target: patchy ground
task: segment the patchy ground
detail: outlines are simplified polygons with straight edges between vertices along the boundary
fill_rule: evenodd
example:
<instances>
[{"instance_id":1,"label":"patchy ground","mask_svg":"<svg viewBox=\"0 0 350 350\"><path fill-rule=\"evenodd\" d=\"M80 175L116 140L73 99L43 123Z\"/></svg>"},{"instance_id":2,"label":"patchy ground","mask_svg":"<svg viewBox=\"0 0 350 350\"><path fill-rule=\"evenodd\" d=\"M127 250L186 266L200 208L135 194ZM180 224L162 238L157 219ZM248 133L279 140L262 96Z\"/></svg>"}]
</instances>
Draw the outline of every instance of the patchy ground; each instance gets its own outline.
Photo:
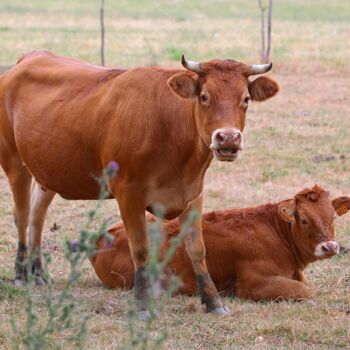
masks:
<instances>
[{"instance_id":1,"label":"patchy ground","mask_svg":"<svg viewBox=\"0 0 350 350\"><path fill-rule=\"evenodd\" d=\"M322 1L313 14L313 8L302 7L302 1L281 1L283 8L276 9L273 54L275 65L272 75L281 85L281 93L269 102L250 105L245 132L245 148L240 159L231 165L213 161L205 181L205 210L239 206L248 206L287 198L302 188L317 183L327 188L333 196L350 195L350 105L349 46L347 41L350 31L346 16L348 1L335 1L334 9ZM350 253L312 264L307 270L308 281L314 293L312 301L304 303L255 303L233 299L226 300L232 311L232 316L223 319L203 314L198 298L176 297L168 301L164 313L154 326L154 335L167 327L170 335L165 344L166 349L210 349L214 348L271 349L328 349L350 348ZM211 1L207 0L197 13L192 7L188 13L177 8L168 10L176 17L175 21L161 13L168 13L165 7L151 3L154 13L150 15L140 1L141 19L129 14L137 12L137 5L130 13L119 8L112 11L114 17L107 20L109 32L107 38L108 60L126 66L154 62L176 65L179 51L183 50L195 59L233 56L251 62L257 59L257 45L259 38L258 18L246 5L229 10L232 18L223 12L211 12ZM16 0L9 5L2 5L0 35L5 39L0 42L0 65L11 65L20 54L33 48L46 47L62 53L98 61L96 21L93 2L89 1L85 12L74 1L66 8L57 7L44 9L39 1L33 2L30 9L26 9ZM124 342L127 336L126 301L133 294L129 291L110 291L101 286L88 263L84 267L83 279L73 291L79 302L79 310L90 315L88 343L90 348L114 348ZM63 237L76 238L85 221L88 209L94 206L94 202L66 201L57 197L50 209L44 232L44 249L53 255L51 273L56 281L56 287L59 291L68 274L63 252ZM0 170L0 278L12 278L17 241L11 213L12 201L4 173ZM11 348L11 318L24 326L23 293L15 289L0 285L0 348ZM350 247L350 213L336 220L336 238L341 245ZM111 223L119 219L117 207L113 201L107 201L98 220L109 218ZM304 10L300 16L291 3ZM63 335L57 336L56 341L63 341ZM219 4L227 7L228 2L223 1ZM340 20L334 21L338 13Z\"/></svg>"}]
</instances>

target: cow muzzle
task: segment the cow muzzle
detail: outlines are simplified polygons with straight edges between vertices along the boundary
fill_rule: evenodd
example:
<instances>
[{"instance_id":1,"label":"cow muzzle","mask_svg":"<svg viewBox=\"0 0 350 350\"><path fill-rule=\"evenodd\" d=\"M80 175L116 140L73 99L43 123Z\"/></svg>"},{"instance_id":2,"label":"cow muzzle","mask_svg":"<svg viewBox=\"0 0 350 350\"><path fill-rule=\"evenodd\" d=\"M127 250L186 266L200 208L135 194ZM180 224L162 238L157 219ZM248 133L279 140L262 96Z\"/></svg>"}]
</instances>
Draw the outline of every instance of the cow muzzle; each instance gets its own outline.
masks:
<instances>
[{"instance_id":1,"label":"cow muzzle","mask_svg":"<svg viewBox=\"0 0 350 350\"><path fill-rule=\"evenodd\" d=\"M216 158L221 161L233 161L237 158L239 153L243 148L243 137L241 131L237 129L232 128L228 129L218 129L213 133L210 148L213 152Z\"/></svg>"},{"instance_id":2,"label":"cow muzzle","mask_svg":"<svg viewBox=\"0 0 350 350\"><path fill-rule=\"evenodd\" d=\"M315 249L315 256L322 258L330 257L339 253L339 247L336 241L327 241L318 244Z\"/></svg>"}]
</instances>

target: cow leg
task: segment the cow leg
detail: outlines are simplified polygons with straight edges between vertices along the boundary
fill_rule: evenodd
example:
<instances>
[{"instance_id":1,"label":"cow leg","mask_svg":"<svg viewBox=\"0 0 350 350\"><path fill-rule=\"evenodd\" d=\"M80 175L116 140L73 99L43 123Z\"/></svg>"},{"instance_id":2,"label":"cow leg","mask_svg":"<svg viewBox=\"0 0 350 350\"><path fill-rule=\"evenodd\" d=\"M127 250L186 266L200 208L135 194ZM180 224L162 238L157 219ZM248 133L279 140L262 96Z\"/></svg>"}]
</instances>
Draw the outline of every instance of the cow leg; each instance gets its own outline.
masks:
<instances>
[{"instance_id":1,"label":"cow leg","mask_svg":"<svg viewBox=\"0 0 350 350\"><path fill-rule=\"evenodd\" d=\"M252 280L248 287L246 285L247 293L246 297L253 300L276 300L280 299L291 300L304 300L309 299L311 295L308 287L304 283L288 278L281 276L270 276L272 277L261 279L263 278L256 278L256 280Z\"/></svg>"},{"instance_id":2,"label":"cow leg","mask_svg":"<svg viewBox=\"0 0 350 350\"><path fill-rule=\"evenodd\" d=\"M229 314L229 309L223 305L222 301L221 301L216 288L208 272L205 257L205 247L202 234L202 204L203 198L201 194L197 199L192 202L188 208L181 214L179 218L181 226L186 224L191 213L194 210L197 214L196 219L192 222L188 233L186 234L184 239L186 248L191 259L196 276L202 303L206 305L206 312L213 312L222 315Z\"/></svg>"},{"instance_id":3,"label":"cow leg","mask_svg":"<svg viewBox=\"0 0 350 350\"><path fill-rule=\"evenodd\" d=\"M10 187L13 195L14 205L14 220L17 227L18 235L18 245L17 254L15 262L15 285L21 286L27 282L27 270L23 265L27 252L27 241L26 232L28 225L30 206L30 192L31 180L32 178L30 174L22 163L19 157L14 156L6 162L1 164L8 178Z\"/></svg>"},{"instance_id":4,"label":"cow leg","mask_svg":"<svg viewBox=\"0 0 350 350\"><path fill-rule=\"evenodd\" d=\"M305 284L307 284L307 280L303 271L299 269L296 269L295 273L294 271L293 279L301 282Z\"/></svg>"},{"instance_id":5,"label":"cow leg","mask_svg":"<svg viewBox=\"0 0 350 350\"><path fill-rule=\"evenodd\" d=\"M148 293L149 283L146 272L146 265L148 261L150 243L148 235L146 231L145 212L145 206L141 205L136 196L128 195L125 193L118 198L118 202L120 211L126 230L127 235L132 258L135 270L135 282L134 291L137 307L139 319L146 320L150 315L148 310L149 304L149 300Z\"/></svg>"},{"instance_id":6,"label":"cow leg","mask_svg":"<svg viewBox=\"0 0 350 350\"><path fill-rule=\"evenodd\" d=\"M42 285L46 283L44 276L44 272L42 267L41 254L41 247L42 233L43 227L47 212L47 210L56 193L49 190L42 189L40 185L33 181L30 204L29 229L29 252L32 258L31 272L35 278L36 285Z\"/></svg>"}]
</instances>

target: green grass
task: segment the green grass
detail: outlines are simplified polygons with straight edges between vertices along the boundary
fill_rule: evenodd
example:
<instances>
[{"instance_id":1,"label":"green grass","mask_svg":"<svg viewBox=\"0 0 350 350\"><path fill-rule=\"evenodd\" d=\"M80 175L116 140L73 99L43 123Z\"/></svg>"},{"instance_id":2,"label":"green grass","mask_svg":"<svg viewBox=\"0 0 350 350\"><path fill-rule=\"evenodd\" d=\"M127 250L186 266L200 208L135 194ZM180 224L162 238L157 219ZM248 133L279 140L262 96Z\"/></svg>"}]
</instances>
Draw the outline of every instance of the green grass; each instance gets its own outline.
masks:
<instances>
[{"instance_id":1,"label":"green grass","mask_svg":"<svg viewBox=\"0 0 350 350\"><path fill-rule=\"evenodd\" d=\"M114 0L106 1L106 9L113 17L130 18L130 19L153 18L155 19L164 18L174 19L180 21L186 20L200 16L204 16L209 19L222 18L237 18L258 19L260 15L257 2L240 0L236 1L224 0L215 1L211 0L204 1L200 0L194 0L188 1L182 0L174 1L170 3L151 0L124 0L118 1ZM345 0L330 1L324 0L312 0L307 2L300 0L279 0L274 3L274 12L277 19L296 22L301 21L328 21L345 22L350 20L350 4ZM54 13L60 16L68 14L79 15L90 15L97 12L99 7L99 0L76 0L70 1L63 5L60 1L50 1L36 0L24 3L19 0L11 0L13 1L1 4L0 9L4 11L22 14L29 12L36 15L42 15Z\"/></svg>"},{"instance_id":2,"label":"green grass","mask_svg":"<svg viewBox=\"0 0 350 350\"><path fill-rule=\"evenodd\" d=\"M11 283L11 281L7 278L0 277L0 302L8 301L12 302L13 301L17 298L25 296L24 295L24 290L20 288L16 287L14 287Z\"/></svg>"},{"instance_id":3,"label":"green grass","mask_svg":"<svg viewBox=\"0 0 350 350\"><path fill-rule=\"evenodd\" d=\"M127 66L158 63L175 64L182 52L200 60L217 57L230 57L251 62L259 61L260 35L260 15L257 1L220 1L178 0L170 3L151 0L106 1L106 43L107 63L112 65ZM0 65L14 64L19 56L28 51L42 48L49 49L64 55L70 55L94 62L99 63L99 0L88 0L84 1L74 0L68 2L35 0L26 2L15 0L0 2L1 40ZM350 2L345 0L339 1L313 0L308 2L297 0L281 0L274 3L273 16L273 34L272 57L275 62L288 62L300 65L317 64L344 68L349 67L349 49L345 44L350 34Z\"/></svg>"}]
</instances>

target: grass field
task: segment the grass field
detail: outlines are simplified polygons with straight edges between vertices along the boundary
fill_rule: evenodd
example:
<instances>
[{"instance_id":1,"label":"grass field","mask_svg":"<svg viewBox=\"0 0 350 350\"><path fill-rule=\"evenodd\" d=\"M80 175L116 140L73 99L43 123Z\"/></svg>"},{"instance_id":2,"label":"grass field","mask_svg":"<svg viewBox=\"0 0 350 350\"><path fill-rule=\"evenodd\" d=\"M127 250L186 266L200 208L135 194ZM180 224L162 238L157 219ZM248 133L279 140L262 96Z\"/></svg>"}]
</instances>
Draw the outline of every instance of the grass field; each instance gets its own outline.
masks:
<instances>
[{"instance_id":1,"label":"grass field","mask_svg":"<svg viewBox=\"0 0 350 350\"><path fill-rule=\"evenodd\" d=\"M245 132L245 149L240 159L232 164L213 162L207 174L205 184L205 210L235 206L247 206L288 198L301 188L318 183L327 188L333 196L350 194L350 92L350 2L346 0L327 1L275 0L273 20L272 59L274 63L273 76L281 84L281 93L267 103L250 105ZM170 335L165 344L165 349L350 349L350 254L345 254L311 265L307 270L308 281L314 294L312 301L304 303L255 303L233 299L225 300L233 312L230 317L220 319L203 313L198 298L173 297L168 303L164 313L154 326L154 334L158 333L167 325ZM182 51L193 60L229 57L255 64L259 60L260 26L257 1L173 0L165 3L153 0L118 1L106 0L107 60L108 65L129 66L154 64L178 66L178 60ZM13 65L21 54L34 49L45 48L61 54L82 58L95 63L99 63L99 1L87 1L2 0L0 4L0 66ZM132 292L107 290L99 283L90 266L86 264L82 281L73 290L79 301L79 312L90 314L88 348L113 349L127 338L126 303ZM91 202L71 202L56 198L50 210L44 231L44 249L52 254L54 260L51 269L59 291L67 275L67 265L64 260L63 238L75 238L85 222L87 210L95 205ZM4 174L0 170L0 278L12 277L17 240L12 217L12 200ZM10 349L12 340L10 320L14 318L24 328L23 292L8 285L0 285L0 348ZM350 215L337 219L336 238L341 245L350 247ZM112 223L119 219L115 203L108 201L98 219L109 218ZM64 344L65 340L63 334L55 336L55 341ZM55 222L60 227L58 231L50 232Z\"/></svg>"}]
</instances>

